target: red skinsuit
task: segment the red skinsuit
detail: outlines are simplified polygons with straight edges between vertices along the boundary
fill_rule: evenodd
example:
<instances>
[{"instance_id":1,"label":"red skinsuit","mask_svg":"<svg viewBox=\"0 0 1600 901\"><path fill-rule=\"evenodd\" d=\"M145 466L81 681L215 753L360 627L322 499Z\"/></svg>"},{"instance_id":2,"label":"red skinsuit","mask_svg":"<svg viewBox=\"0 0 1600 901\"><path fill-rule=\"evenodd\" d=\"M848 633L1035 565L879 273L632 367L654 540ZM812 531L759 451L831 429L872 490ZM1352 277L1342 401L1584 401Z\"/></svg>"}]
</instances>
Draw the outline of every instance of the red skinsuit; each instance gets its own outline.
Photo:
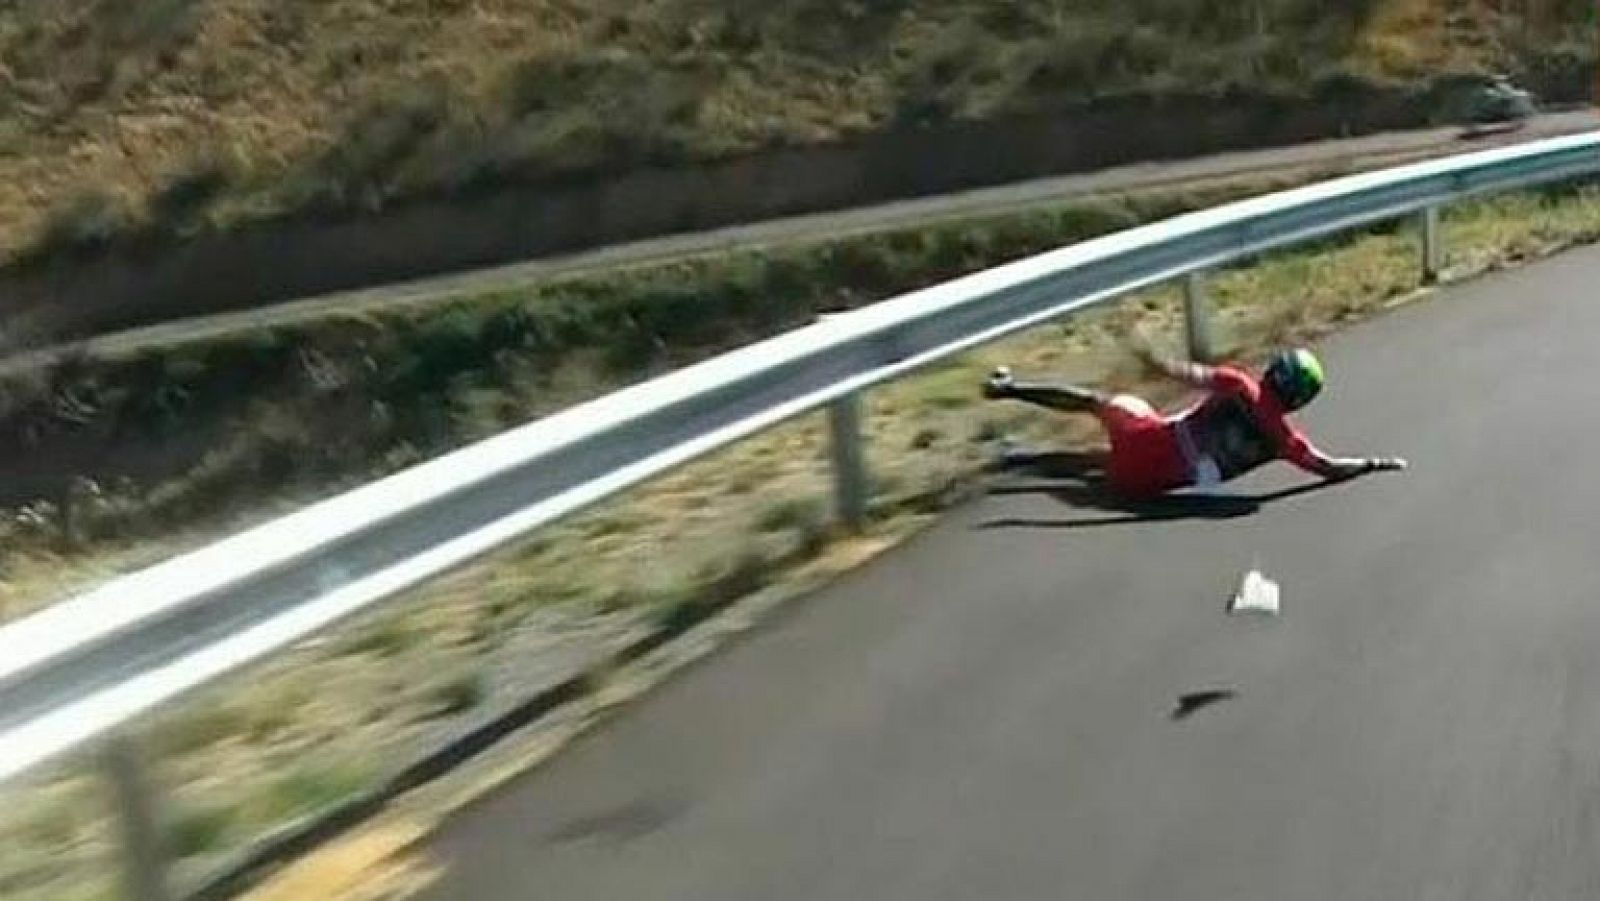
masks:
<instances>
[{"instance_id":1,"label":"red skinsuit","mask_svg":"<svg viewBox=\"0 0 1600 901\"><path fill-rule=\"evenodd\" d=\"M1248 372L1230 366L1215 367L1205 399L1174 415L1162 415L1141 399L1121 394L1096 410L1109 435L1111 448L1107 474L1112 489L1127 496L1143 499L1193 485L1225 481L1279 458L1315 474L1325 474L1327 459L1288 418L1288 413L1276 397Z\"/></svg>"}]
</instances>

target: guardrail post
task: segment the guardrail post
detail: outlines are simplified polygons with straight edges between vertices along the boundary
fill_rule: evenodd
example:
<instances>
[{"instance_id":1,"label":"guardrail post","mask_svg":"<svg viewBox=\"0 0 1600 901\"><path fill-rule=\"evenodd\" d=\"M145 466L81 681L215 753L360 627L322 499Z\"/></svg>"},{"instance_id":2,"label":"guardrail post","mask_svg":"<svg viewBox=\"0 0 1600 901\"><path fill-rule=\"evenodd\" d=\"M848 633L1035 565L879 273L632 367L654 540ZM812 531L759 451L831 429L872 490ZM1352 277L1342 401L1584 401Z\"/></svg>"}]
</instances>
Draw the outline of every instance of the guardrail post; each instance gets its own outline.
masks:
<instances>
[{"instance_id":1,"label":"guardrail post","mask_svg":"<svg viewBox=\"0 0 1600 901\"><path fill-rule=\"evenodd\" d=\"M868 497L868 477L864 455L861 425L861 402L859 393L852 393L835 400L829 407L832 457L837 513L844 525L851 530L859 529L865 523Z\"/></svg>"},{"instance_id":2,"label":"guardrail post","mask_svg":"<svg viewBox=\"0 0 1600 901\"><path fill-rule=\"evenodd\" d=\"M1431 206L1421 212L1421 252L1422 280L1424 284L1432 284L1438 281L1443 269L1443 243L1440 225L1440 211L1438 206Z\"/></svg>"},{"instance_id":3,"label":"guardrail post","mask_svg":"<svg viewBox=\"0 0 1600 901\"><path fill-rule=\"evenodd\" d=\"M126 734L114 734L105 744L102 754L103 764L111 786L115 805L114 815L119 825L123 895L129 901L173 901L167 878L167 863L160 817L154 791L146 777L139 749L134 740Z\"/></svg>"},{"instance_id":4,"label":"guardrail post","mask_svg":"<svg viewBox=\"0 0 1600 901\"><path fill-rule=\"evenodd\" d=\"M1200 362L1208 362L1214 359L1215 346L1208 299L1205 291L1204 272L1194 272L1186 276L1184 284L1185 304L1185 318L1190 359Z\"/></svg>"}]
</instances>

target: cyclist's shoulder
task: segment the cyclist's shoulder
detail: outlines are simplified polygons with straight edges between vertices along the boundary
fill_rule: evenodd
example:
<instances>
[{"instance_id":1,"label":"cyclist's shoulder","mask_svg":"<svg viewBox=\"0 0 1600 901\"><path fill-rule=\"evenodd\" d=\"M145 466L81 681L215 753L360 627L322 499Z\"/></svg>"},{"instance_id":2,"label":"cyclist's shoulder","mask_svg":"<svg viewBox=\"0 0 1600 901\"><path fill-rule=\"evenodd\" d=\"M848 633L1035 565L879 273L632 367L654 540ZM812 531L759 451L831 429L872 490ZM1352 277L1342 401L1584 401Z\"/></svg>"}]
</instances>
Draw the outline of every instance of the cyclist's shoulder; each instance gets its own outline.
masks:
<instances>
[{"instance_id":1,"label":"cyclist's shoulder","mask_svg":"<svg viewBox=\"0 0 1600 901\"><path fill-rule=\"evenodd\" d=\"M1214 390L1247 395L1253 400L1259 397L1261 392L1261 384L1259 379L1245 367L1231 363L1224 363L1213 367L1211 382Z\"/></svg>"}]
</instances>

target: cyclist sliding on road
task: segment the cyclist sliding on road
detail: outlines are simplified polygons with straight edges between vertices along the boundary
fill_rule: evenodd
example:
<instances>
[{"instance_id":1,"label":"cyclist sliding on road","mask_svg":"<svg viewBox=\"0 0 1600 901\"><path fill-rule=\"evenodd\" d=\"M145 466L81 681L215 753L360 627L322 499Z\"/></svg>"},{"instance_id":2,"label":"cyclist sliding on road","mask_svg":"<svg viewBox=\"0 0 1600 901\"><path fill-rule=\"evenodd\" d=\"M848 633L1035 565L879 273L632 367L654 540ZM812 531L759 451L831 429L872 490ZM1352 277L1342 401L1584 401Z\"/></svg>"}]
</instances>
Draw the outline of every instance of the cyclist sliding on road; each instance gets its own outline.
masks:
<instances>
[{"instance_id":1,"label":"cyclist sliding on road","mask_svg":"<svg viewBox=\"0 0 1600 901\"><path fill-rule=\"evenodd\" d=\"M1185 487L1229 481L1273 460L1283 459L1308 472L1329 479L1344 479L1375 471L1405 469L1403 458L1340 458L1321 453L1291 421L1288 414L1306 405L1320 392L1325 378L1321 364L1308 349L1291 349L1276 354L1259 379L1243 369L1231 365L1211 366L1165 359L1141 342L1137 350L1142 360L1156 371L1207 393L1205 398L1181 411L1163 416L1143 399L1129 395L1110 395L1077 386L1017 382L1007 367L998 368L983 387L989 399L1014 399L1060 411L1093 413L1109 433L1110 450L1100 462L1111 490L1130 499L1146 499ZM1004 463L1024 465L1042 455L1009 454Z\"/></svg>"}]
</instances>

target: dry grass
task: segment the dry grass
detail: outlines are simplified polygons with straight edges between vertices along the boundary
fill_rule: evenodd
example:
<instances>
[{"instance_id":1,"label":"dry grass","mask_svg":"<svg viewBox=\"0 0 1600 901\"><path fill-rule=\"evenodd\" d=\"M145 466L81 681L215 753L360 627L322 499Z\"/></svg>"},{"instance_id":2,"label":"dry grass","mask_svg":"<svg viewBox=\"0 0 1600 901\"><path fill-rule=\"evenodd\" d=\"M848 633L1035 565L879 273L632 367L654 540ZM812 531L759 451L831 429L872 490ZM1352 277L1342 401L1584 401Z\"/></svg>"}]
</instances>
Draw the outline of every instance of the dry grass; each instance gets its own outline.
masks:
<instances>
[{"instance_id":1,"label":"dry grass","mask_svg":"<svg viewBox=\"0 0 1600 901\"><path fill-rule=\"evenodd\" d=\"M411 860L401 859L396 856L419 837L414 827L406 825L370 832L344 843L329 853L321 853L311 860L297 862L272 882L244 896L251 901L302 901L309 898L338 898L342 901L387 901L410 897L435 879L437 868Z\"/></svg>"},{"instance_id":2,"label":"dry grass","mask_svg":"<svg viewBox=\"0 0 1600 901\"><path fill-rule=\"evenodd\" d=\"M191 878L264 831L347 797L393 765L397 755L519 692L521 671L585 643L602 643L634 624L777 581L833 546L820 517L829 487L824 423L809 415L667 476L595 510L559 524L488 562L432 586L400 608L303 650L249 680L214 691L158 722L150 733L175 803L172 835L185 856L181 873ZM1110 309L1049 325L871 393L867 419L872 467L887 491L876 507L880 518L933 509L943 488L970 482L1000 434L1073 445L1092 434L1084 424L978 401L976 385L994 363L1114 386L1138 385L1138 374L1119 342L1136 322L1176 344L1181 321L1175 290L1141 293ZM1212 278L1224 349L1241 357L1288 336L1312 336L1411 296L1417 290L1416 235L1404 228L1269 257ZM39 897L81 880L105 855L105 823L81 774L69 773L35 787L0 813L0 893ZM1588 189L1552 196L1520 195L1469 206L1446 219L1453 271L1470 272L1600 237L1600 194Z\"/></svg>"},{"instance_id":3,"label":"dry grass","mask_svg":"<svg viewBox=\"0 0 1600 901\"><path fill-rule=\"evenodd\" d=\"M1173 4L1154 0L1023 0L997 5L961 0L861 3L797 0L757 4L736 0L336 0L18 0L0 13L0 258L27 248L88 246L131 233L182 235L288 214L341 215L376 209L403 197L664 160L703 158L834 139L911 122L979 118L1108 95L1241 87L1304 93L1332 77L1422 79L1452 67L1538 68L1546 58L1587 53L1590 10L1581 0L1542 0L1525 20L1483 0L1463 1L1449 18L1425 0L1367 0L1346 5L1297 0Z\"/></svg>"}]
</instances>

